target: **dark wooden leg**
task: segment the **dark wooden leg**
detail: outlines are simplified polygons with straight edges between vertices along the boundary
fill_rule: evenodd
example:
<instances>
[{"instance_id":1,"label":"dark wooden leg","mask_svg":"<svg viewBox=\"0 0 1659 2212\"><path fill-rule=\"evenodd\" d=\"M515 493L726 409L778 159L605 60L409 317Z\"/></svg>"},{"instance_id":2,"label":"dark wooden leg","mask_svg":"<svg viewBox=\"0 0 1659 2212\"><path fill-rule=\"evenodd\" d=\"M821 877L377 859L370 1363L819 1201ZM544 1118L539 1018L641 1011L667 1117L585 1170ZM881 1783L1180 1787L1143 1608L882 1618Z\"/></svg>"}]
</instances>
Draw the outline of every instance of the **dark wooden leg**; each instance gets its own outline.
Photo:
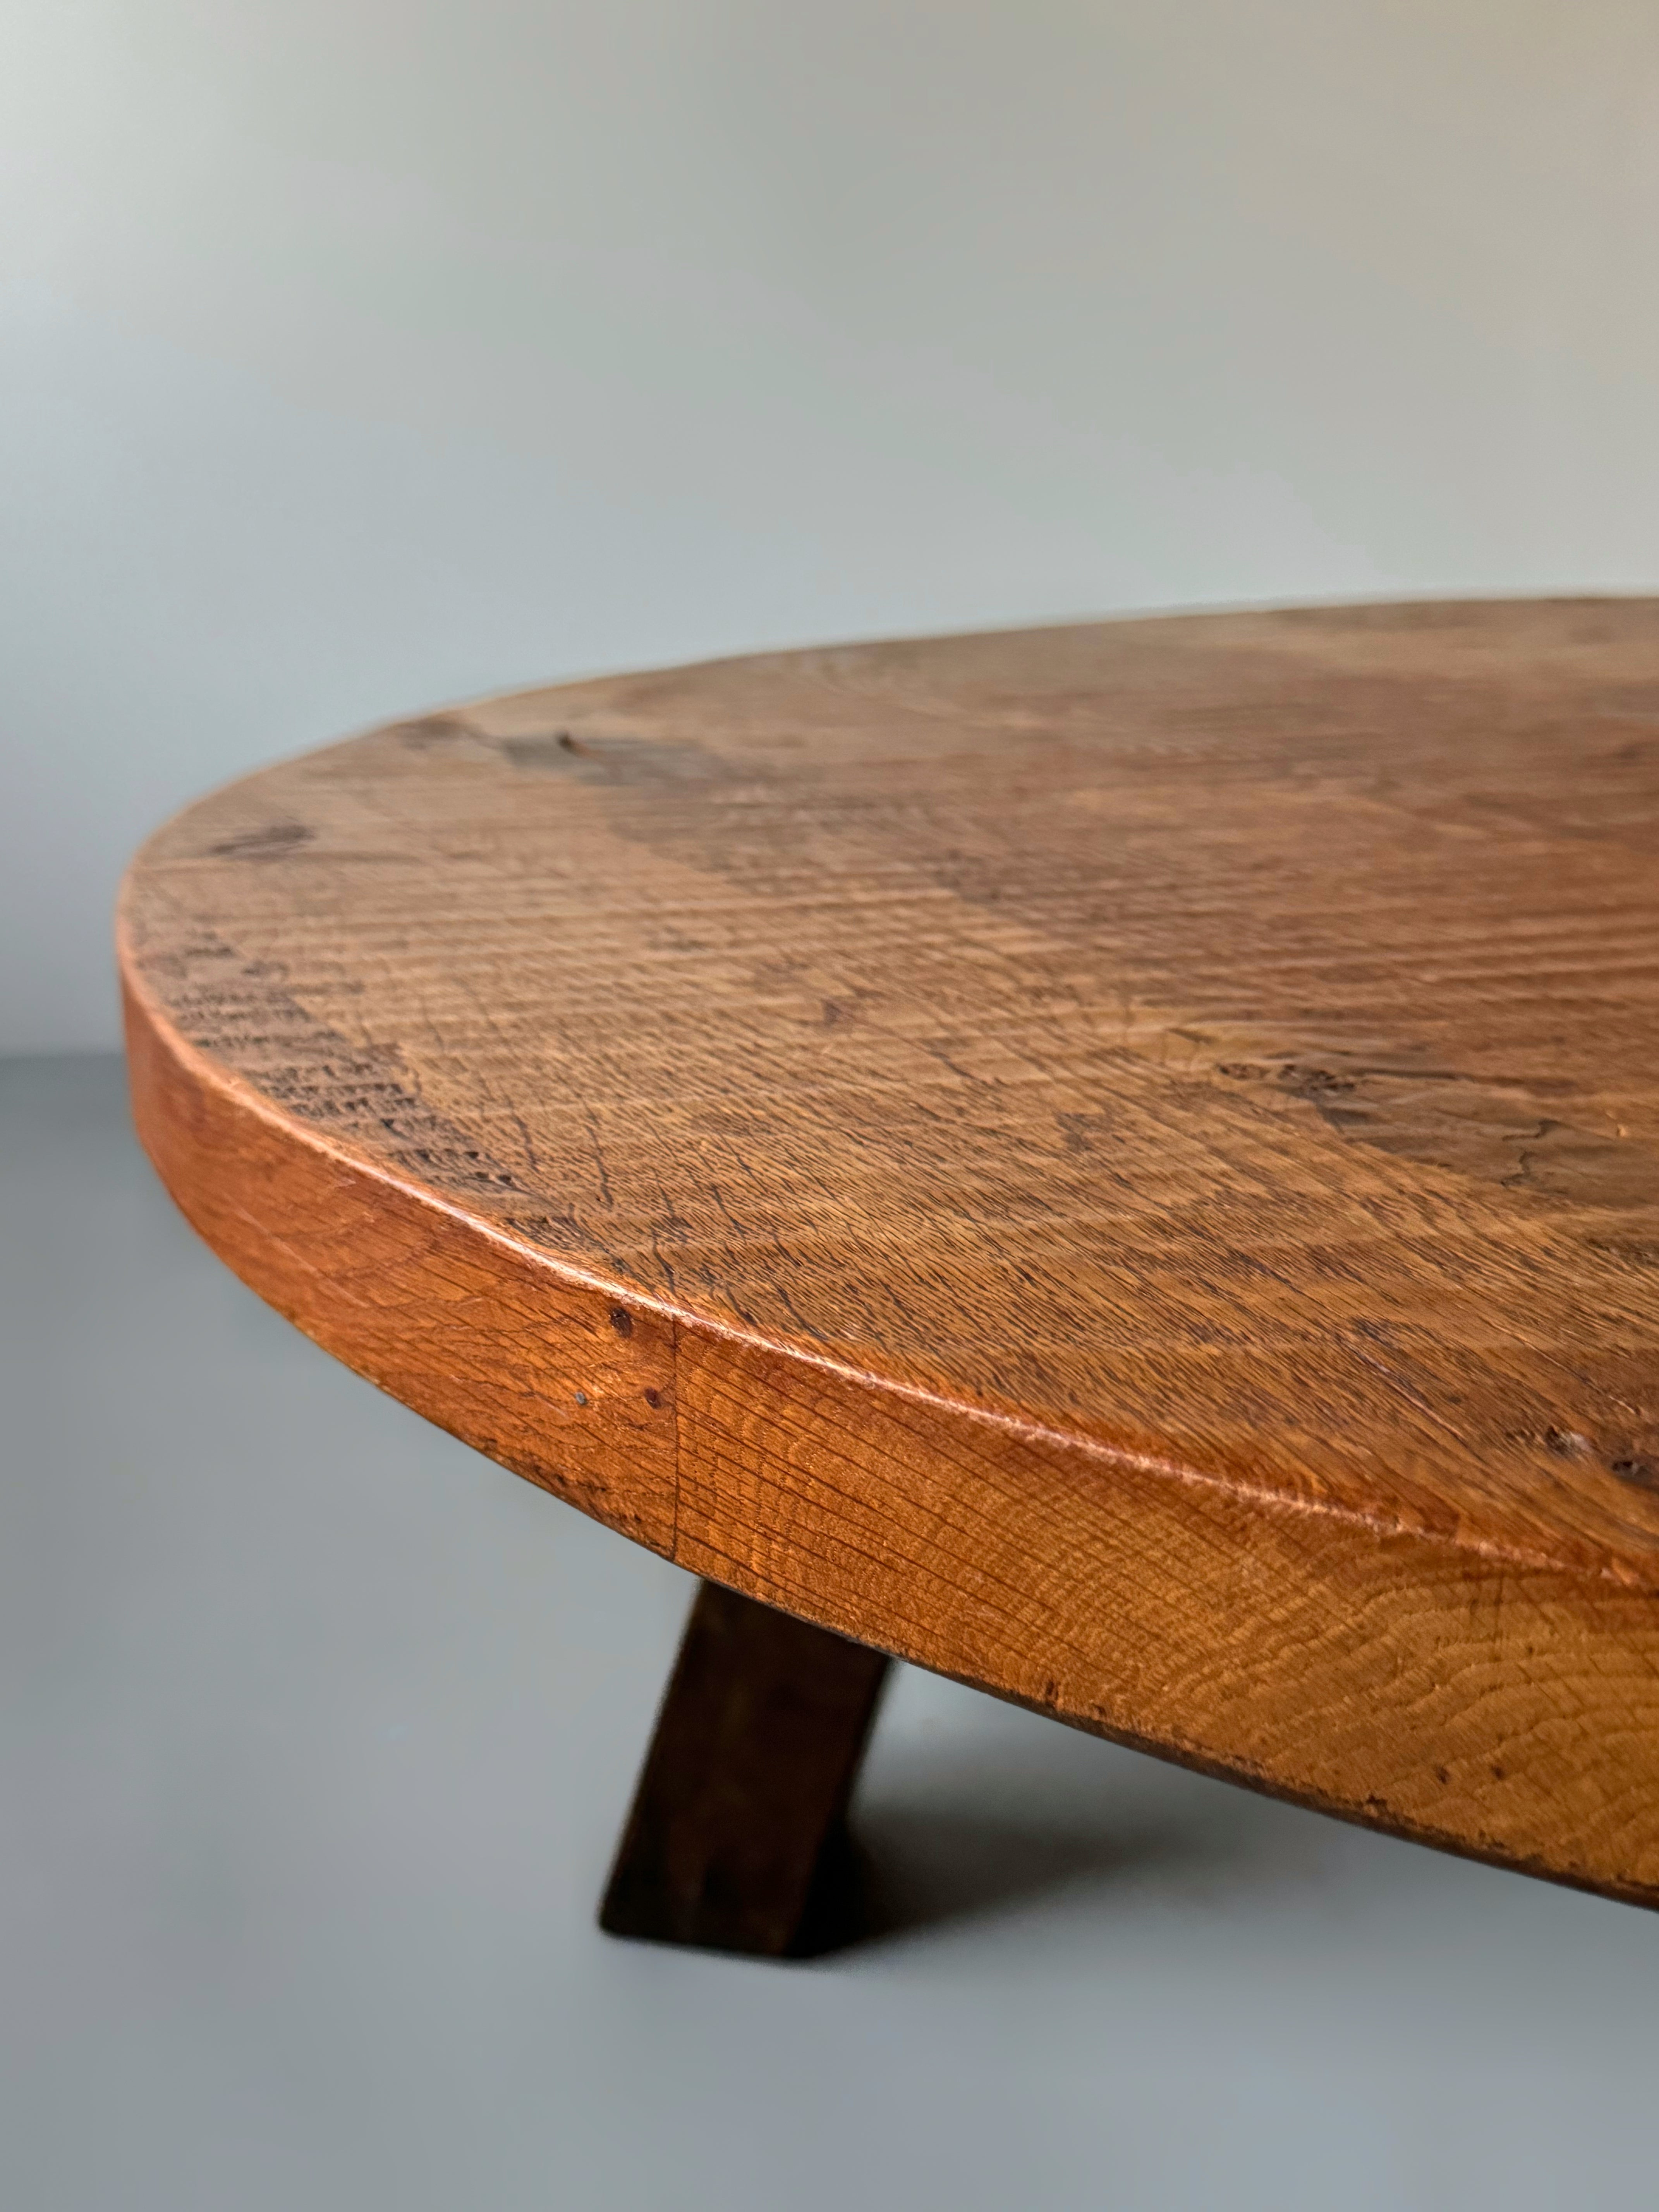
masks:
<instances>
[{"instance_id":1,"label":"dark wooden leg","mask_svg":"<svg viewBox=\"0 0 1659 2212\"><path fill-rule=\"evenodd\" d=\"M889 1663L885 1656L706 1582L695 1600L599 1917L611 1934L761 1956L804 1957L835 1948L857 1931L857 1863L846 1830L845 1812Z\"/></svg>"}]
</instances>

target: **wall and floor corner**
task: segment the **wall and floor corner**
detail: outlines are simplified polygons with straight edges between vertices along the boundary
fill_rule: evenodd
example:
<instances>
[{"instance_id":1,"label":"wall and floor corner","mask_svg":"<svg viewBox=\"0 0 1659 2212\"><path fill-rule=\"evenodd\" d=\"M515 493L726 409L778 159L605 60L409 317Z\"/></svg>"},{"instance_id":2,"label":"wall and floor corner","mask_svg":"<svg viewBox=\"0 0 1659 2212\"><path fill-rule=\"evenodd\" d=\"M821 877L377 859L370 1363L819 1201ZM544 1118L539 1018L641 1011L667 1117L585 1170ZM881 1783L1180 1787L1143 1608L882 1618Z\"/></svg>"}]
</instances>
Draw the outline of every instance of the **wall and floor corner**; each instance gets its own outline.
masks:
<instances>
[{"instance_id":1,"label":"wall and floor corner","mask_svg":"<svg viewBox=\"0 0 1659 2212\"><path fill-rule=\"evenodd\" d=\"M1634 0L1229 5L880 6L770 10L742 0L617 0L617 5L199 6L195 0L93 0L69 11L10 0L0 93L0 1052L111 1044L107 908L123 857L148 827L202 787L367 720L513 683L780 643L1200 602L1473 590L1642 587L1659 574L1659 290L1650 279L1659 167L1659 17Z\"/></svg>"}]
</instances>

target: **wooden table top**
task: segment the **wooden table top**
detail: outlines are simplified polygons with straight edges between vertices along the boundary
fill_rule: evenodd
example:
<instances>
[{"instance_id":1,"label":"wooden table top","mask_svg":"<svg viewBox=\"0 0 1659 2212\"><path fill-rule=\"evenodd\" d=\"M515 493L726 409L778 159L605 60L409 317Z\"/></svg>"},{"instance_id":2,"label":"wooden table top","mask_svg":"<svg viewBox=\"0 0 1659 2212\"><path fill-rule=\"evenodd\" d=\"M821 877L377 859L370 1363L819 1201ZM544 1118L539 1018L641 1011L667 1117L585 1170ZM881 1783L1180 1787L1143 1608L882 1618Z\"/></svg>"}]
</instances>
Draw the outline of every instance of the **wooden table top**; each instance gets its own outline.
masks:
<instances>
[{"instance_id":1,"label":"wooden table top","mask_svg":"<svg viewBox=\"0 0 1659 2212\"><path fill-rule=\"evenodd\" d=\"M537 690L401 722L253 775L185 811L136 860L119 924L137 1121L162 1176L201 1233L257 1290L352 1366L492 1456L688 1567L814 1621L1104 1734L1399 1832L1651 1903L1659 1882L1659 600L1572 600L1194 616L779 654Z\"/></svg>"}]
</instances>

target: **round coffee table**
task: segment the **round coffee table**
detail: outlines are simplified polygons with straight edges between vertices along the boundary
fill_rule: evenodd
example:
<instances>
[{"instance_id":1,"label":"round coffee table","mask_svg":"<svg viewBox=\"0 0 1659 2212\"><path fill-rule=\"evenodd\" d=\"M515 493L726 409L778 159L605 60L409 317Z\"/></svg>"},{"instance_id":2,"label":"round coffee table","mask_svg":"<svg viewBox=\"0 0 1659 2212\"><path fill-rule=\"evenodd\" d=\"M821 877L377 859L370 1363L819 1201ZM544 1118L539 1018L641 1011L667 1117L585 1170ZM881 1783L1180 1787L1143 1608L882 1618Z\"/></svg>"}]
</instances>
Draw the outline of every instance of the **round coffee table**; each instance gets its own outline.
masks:
<instances>
[{"instance_id":1,"label":"round coffee table","mask_svg":"<svg viewBox=\"0 0 1659 2212\"><path fill-rule=\"evenodd\" d=\"M405 720L246 778L181 814L135 860L119 921L137 1121L162 1178L206 1241L264 1297L350 1366L490 1456L706 1578L605 1906L618 1930L766 1952L833 1942L846 1889L842 1812L889 1653L1093 1731L1401 1835L1632 1899L1659 1902L1659 600L1565 600L1182 617L779 654L531 691Z\"/></svg>"}]
</instances>

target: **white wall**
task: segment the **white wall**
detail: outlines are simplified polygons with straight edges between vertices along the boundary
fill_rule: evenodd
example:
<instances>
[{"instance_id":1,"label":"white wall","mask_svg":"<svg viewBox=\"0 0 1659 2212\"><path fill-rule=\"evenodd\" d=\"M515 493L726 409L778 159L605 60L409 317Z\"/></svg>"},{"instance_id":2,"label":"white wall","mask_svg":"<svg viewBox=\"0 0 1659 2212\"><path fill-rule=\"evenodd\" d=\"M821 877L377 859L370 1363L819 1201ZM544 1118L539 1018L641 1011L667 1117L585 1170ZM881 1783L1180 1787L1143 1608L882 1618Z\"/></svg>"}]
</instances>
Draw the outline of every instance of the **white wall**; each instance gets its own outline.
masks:
<instances>
[{"instance_id":1,"label":"white wall","mask_svg":"<svg viewBox=\"0 0 1659 2212\"><path fill-rule=\"evenodd\" d=\"M106 912L125 850L204 785L371 719L496 685L763 644L1197 601L1435 590L1650 585L1659 580L1659 19L1651 0L0 0L0 1050L112 1041Z\"/></svg>"}]
</instances>

